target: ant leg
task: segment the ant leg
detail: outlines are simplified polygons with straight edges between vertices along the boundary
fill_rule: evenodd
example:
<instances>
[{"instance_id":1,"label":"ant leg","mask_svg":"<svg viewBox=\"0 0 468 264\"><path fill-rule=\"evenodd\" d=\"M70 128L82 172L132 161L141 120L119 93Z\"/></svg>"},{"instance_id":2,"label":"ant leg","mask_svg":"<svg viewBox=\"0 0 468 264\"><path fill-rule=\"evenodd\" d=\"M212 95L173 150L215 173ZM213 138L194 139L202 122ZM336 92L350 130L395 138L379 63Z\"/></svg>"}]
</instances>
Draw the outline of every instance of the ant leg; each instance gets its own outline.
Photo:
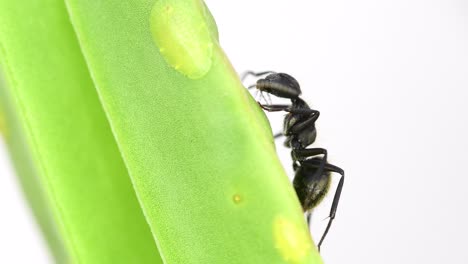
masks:
<instances>
[{"instance_id":1,"label":"ant leg","mask_svg":"<svg viewBox=\"0 0 468 264\"><path fill-rule=\"evenodd\" d=\"M256 88L256 84L254 84L249 86L246 88L249 90L255 88Z\"/></svg>"},{"instance_id":2,"label":"ant leg","mask_svg":"<svg viewBox=\"0 0 468 264\"><path fill-rule=\"evenodd\" d=\"M310 228L311 218L312 214L311 211L307 211L306 214L306 220L309 228Z\"/></svg>"},{"instance_id":3,"label":"ant leg","mask_svg":"<svg viewBox=\"0 0 468 264\"><path fill-rule=\"evenodd\" d=\"M294 114L314 115L319 115L319 111L310 109L308 109L292 108L292 105L282 105L276 104L264 105L260 104L260 108L261 107L265 110L270 112L281 111L285 111Z\"/></svg>"},{"instance_id":4,"label":"ant leg","mask_svg":"<svg viewBox=\"0 0 468 264\"><path fill-rule=\"evenodd\" d=\"M260 92L261 99L262 97L264 101L267 102L266 98L264 96L263 92Z\"/></svg>"},{"instance_id":5,"label":"ant leg","mask_svg":"<svg viewBox=\"0 0 468 264\"><path fill-rule=\"evenodd\" d=\"M303 108L289 108L291 109L286 109L284 110L290 113L297 114L311 115L314 114L319 114L319 111L311 109Z\"/></svg>"},{"instance_id":6,"label":"ant leg","mask_svg":"<svg viewBox=\"0 0 468 264\"><path fill-rule=\"evenodd\" d=\"M322 236L318 244L318 250L320 251L321 244L322 244L325 238L328 233L332 223L336 215L336 213L342 190L344 183L344 171L340 168L331 164L327 164L325 165L325 169L324 171L330 172L334 172L340 174L341 176L340 180L336 189L331 208L329 215L329 221L323 235ZM319 166L318 162L312 160L308 160L304 162L301 165L316 168Z\"/></svg>"},{"instance_id":7,"label":"ant leg","mask_svg":"<svg viewBox=\"0 0 468 264\"><path fill-rule=\"evenodd\" d=\"M283 132L277 132L277 133L273 135L274 139L276 139L282 136L284 136Z\"/></svg>"},{"instance_id":8,"label":"ant leg","mask_svg":"<svg viewBox=\"0 0 468 264\"><path fill-rule=\"evenodd\" d=\"M314 126L315 122L316 122L320 115L320 112L315 110L310 110L309 112L310 116L305 120L297 123L287 129L287 133L297 134L307 128ZM290 112L293 113L295 112Z\"/></svg>"},{"instance_id":9,"label":"ant leg","mask_svg":"<svg viewBox=\"0 0 468 264\"><path fill-rule=\"evenodd\" d=\"M318 118L320 114L320 112L316 110L308 109L300 109L294 108L293 109L291 105L286 105L272 104L266 105L259 103L260 107L266 111L271 112L285 111L294 114L301 114L310 115L310 117L304 121L294 125L294 126L289 129L288 129L287 133L291 132L293 133L297 133L308 127L314 123ZM283 133L278 133L274 135L274 138L277 138L285 134Z\"/></svg>"},{"instance_id":10,"label":"ant leg","mask_svg":"<svg viewBox=\"0 0 468 264\"><path fill-rule=\"evenodd\" d=\"M299 114L310 115L315 114L320 112L315 110L310 109L306 109L292 108L292 105L282 105L276 104L264 105L260 104L260 108L261 106L264 110L272 112L277 111L284 111L295 114Z\"/></svg>"},{"instance_id":11,"label":"ant leg","mask_svg":"<svg viewBox=\"0 0 468 264\"><path fill-rule=\"evenodd\" d=\"M270 71L256 72L250 71L246 71L241 74L241 81L243 81L245 80L247 76L251 75L255 77L258 77L268 74L276 73L274 71Z\"/></svg>"},{"instance_id":12,"label":"ant leg","mask_svg":"<svg viewBox=\"0 0 468 264\"><path fill-rule=\"evenodd\" d=\"M323 155L323 157L320 162L321 166L319 167L321 172L325 169L325 165L327 160L327 150L322 148L312 148L308 149L296 149L292 150L291 154L294 161L302 161L309 157L311 157L319 155Z\"/></svg>"},{"instance_id":13,"label":"ant leg","mask_svg":"<svg viewBox=\"0 0 468 264\"><path fill-rule=\"evenodd\" d=\"M269 100L268 101L268 102L271 106L272 103L272 100L270 94L271 93L267 93L267 96Z\"/></svg>"},{"instance_id":14,"label":"ant leg","mask_svg":"<svg viewBox=\"0 0 468 264\"><path fill-rule=\"evenodd\" d=\"M277 104L265 105L259 104L261 108L267 111L271 112L284 111L288 111L289 108L290 110L291 105L275 105Z\"/></svg>"},{"instance_id":15,"label":"ant leg","mask_svg":"<svg viewBox=\"0 0 468 264\"><path fill-rule=\"evenodd\" d=\"M335 191L335 195L334 196L332 205L329 216L330 218L324 233L318 244L318 249L320 252L320 247L324 240L331 226L333 219L335 218L338 205L343 186L344 182L344 171L342 175L341 173L341 177L338 185Z\"/></svg>"},{"instance_id":16,"label":"ant leg","mask_svg":"<svg viewBox=\"0 0 468 264\"><path fill-rule=\"evenodd\" d=\"M289 113L296 114L310 115L311 117L316 116L313 120L315 121L318 117L320 113L319 111L311 109L296 108L292 108L292 105L284 105L274 104L264 105L259 103L260 107L267 111L271 112L280 111L284 111ZM307 125L310 123L307 123L303 125ZM250 85L248 88L250 89L251 87ZM253 87L255 87L255 85L251 86ZM304 121L305 122L309 120Z\"/></svg>"},{"instance_id":17,"label":"ant leg","mask_svg":"<svg viewBox=\"0 0 468 264\"><path fill-rule=\"evenodd\" d=\"M276 112L285 110L291 107L291 105L275 105L271 104L269 105L264 105L260 103L259 102L260 107L266 111L271 112ZM285 135L284 134L283 132L278 132L273 135L273 136L275 139L280 137Z\"/></svg>"},{"instance_id":18,"label":"ant leg","mask_svg":"<svg viewBox=\"0 0 468 264\"><path fill-rule=\"evenodd\" d=\"M311 225L312 213L311 211L307 211L306 214L306 220L309 233L312 231L310 229Z\"/></svg>"}]
</instances>

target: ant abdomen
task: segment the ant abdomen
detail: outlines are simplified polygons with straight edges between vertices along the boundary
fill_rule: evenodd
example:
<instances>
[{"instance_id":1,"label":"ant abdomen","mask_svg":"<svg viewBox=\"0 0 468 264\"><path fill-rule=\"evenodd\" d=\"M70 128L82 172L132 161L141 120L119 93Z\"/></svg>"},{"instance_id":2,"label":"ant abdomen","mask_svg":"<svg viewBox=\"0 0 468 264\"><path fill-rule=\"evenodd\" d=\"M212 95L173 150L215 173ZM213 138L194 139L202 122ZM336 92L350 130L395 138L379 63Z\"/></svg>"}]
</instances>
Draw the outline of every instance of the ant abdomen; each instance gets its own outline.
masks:
<instances>
[{"instance_id":1,"label":"ant abdomen","mask_svg":"<svg viewBox=\"0 0 468 264\"><path fill-rule=\"evenodd\" d=\"M298 166L293 182L293 185L295 189L302 206L304 213L312 209L318 205L323 199L329 190L331 181L330 172L324 171L319 171L319 168L310 167L304 166Z\"/></svg>"}]
</instances>

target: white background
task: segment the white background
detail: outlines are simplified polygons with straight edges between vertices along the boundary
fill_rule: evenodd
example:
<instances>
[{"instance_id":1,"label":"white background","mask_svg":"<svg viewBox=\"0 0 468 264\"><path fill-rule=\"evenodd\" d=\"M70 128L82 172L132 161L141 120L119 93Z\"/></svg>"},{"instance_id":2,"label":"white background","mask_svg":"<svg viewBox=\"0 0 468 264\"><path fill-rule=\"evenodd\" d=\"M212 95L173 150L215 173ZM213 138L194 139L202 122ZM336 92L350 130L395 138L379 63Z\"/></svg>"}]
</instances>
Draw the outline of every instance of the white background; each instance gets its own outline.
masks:
<instances>
[{"instance_id":1,"label":"white background","mask_svg":"<svg viewBox=\"0 0 468 264\"><path fill-rule=\"evenodd\" d=\"M468 236L467 192L468 138L468 5L465 1L420 0L366 1L362 0L346 1L304 1L294 0L284 1L250 0L224 1L206 0L219 26L221 43L238 72L250 69L284 71L295 76L301 84L304 98L314 108L322 112L318 124L318 140L315 146L328 148L331 161L346 170L346 180L336 220L322 248L325 263L468 263L466 240ZM0 263L50 263L45 248L28 210L25 206L4 149L0 143ZM328 200L315 212L313 234L317 240L320 236L329 208ZM291 176L289 151L279 145L279 151ZM272 115L274 132L281 130L281 114Z\"/></svg>"}]
</instances>

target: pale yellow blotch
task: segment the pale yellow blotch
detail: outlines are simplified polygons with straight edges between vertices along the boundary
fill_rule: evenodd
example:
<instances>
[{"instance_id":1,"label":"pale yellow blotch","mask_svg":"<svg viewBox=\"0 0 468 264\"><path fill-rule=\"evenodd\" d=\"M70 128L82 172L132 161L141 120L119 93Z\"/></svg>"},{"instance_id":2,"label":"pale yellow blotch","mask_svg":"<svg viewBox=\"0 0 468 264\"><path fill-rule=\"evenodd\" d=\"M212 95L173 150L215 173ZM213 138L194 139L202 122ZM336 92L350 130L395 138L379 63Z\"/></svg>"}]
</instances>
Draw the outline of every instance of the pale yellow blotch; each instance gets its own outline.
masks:
<instances>
[{"instance_id":1,"label":"pale yellow blotch","mask_svg":"<svg viewBox=\"0 0 468 264\"><path fill-rule=\"evenodd\" d=\"M242 198L239 194L235 194L234 196L233 194L233 199L234 203L238 204L242 202Z\"/></svg>"},{"instance_id":2,"label":"pale yellow blotch","mask_svg":"<svg viewBox=\"0 0 468 264\"><path fill-rule=\"evenodd\" d=\"M205 8L202 1L198 0L184 1L174 1L158 0L154 5L151 13L150 22L151 31L155 42L167 63L184 75L192 79L196 79L201 78L207 74L212 65L213 47L214 40L207 21Z\"/></svg>"},{"instance_id":3,"label":"pale yellow blotch","mask_svg":"<svg viewBox=\"0 0 468 264\"><path fill-rule=\"evenodd\" d=\"M279 251L282 256L287 263L301 263L312 254L313 247L311 239L309 234L301 225L290 220L283 216L279 216L275 218L273 225L274 236L275 246Z\"/></svg>"}]
</instances>

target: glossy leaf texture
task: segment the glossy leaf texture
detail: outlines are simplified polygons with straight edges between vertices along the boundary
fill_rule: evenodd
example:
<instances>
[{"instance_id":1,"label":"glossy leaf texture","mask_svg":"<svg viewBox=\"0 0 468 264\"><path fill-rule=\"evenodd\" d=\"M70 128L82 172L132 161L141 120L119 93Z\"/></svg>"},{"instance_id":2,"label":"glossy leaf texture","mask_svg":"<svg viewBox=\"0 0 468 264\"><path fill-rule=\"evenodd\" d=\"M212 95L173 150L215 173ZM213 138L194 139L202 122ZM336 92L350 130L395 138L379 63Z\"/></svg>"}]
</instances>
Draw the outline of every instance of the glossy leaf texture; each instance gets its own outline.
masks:
<instances>
[{"instance_id":1,"label":"glossy leaf texture","mask_svg":"<svg viewBox=\"0 0 468 264\"><path fill-rule=\"evenodd\" d=\"M261 110L242 85L219 44L216 25L204 3L198 0L115 1L107 0L52 0L12 1L0 0L0 34L2 71L5 77L2 97L6 115L5 134L20 174L32 204L58 259L81 263L322 263L310 237L295 193L277 158L268 122Z\"/></svg>"}]
</instances>

